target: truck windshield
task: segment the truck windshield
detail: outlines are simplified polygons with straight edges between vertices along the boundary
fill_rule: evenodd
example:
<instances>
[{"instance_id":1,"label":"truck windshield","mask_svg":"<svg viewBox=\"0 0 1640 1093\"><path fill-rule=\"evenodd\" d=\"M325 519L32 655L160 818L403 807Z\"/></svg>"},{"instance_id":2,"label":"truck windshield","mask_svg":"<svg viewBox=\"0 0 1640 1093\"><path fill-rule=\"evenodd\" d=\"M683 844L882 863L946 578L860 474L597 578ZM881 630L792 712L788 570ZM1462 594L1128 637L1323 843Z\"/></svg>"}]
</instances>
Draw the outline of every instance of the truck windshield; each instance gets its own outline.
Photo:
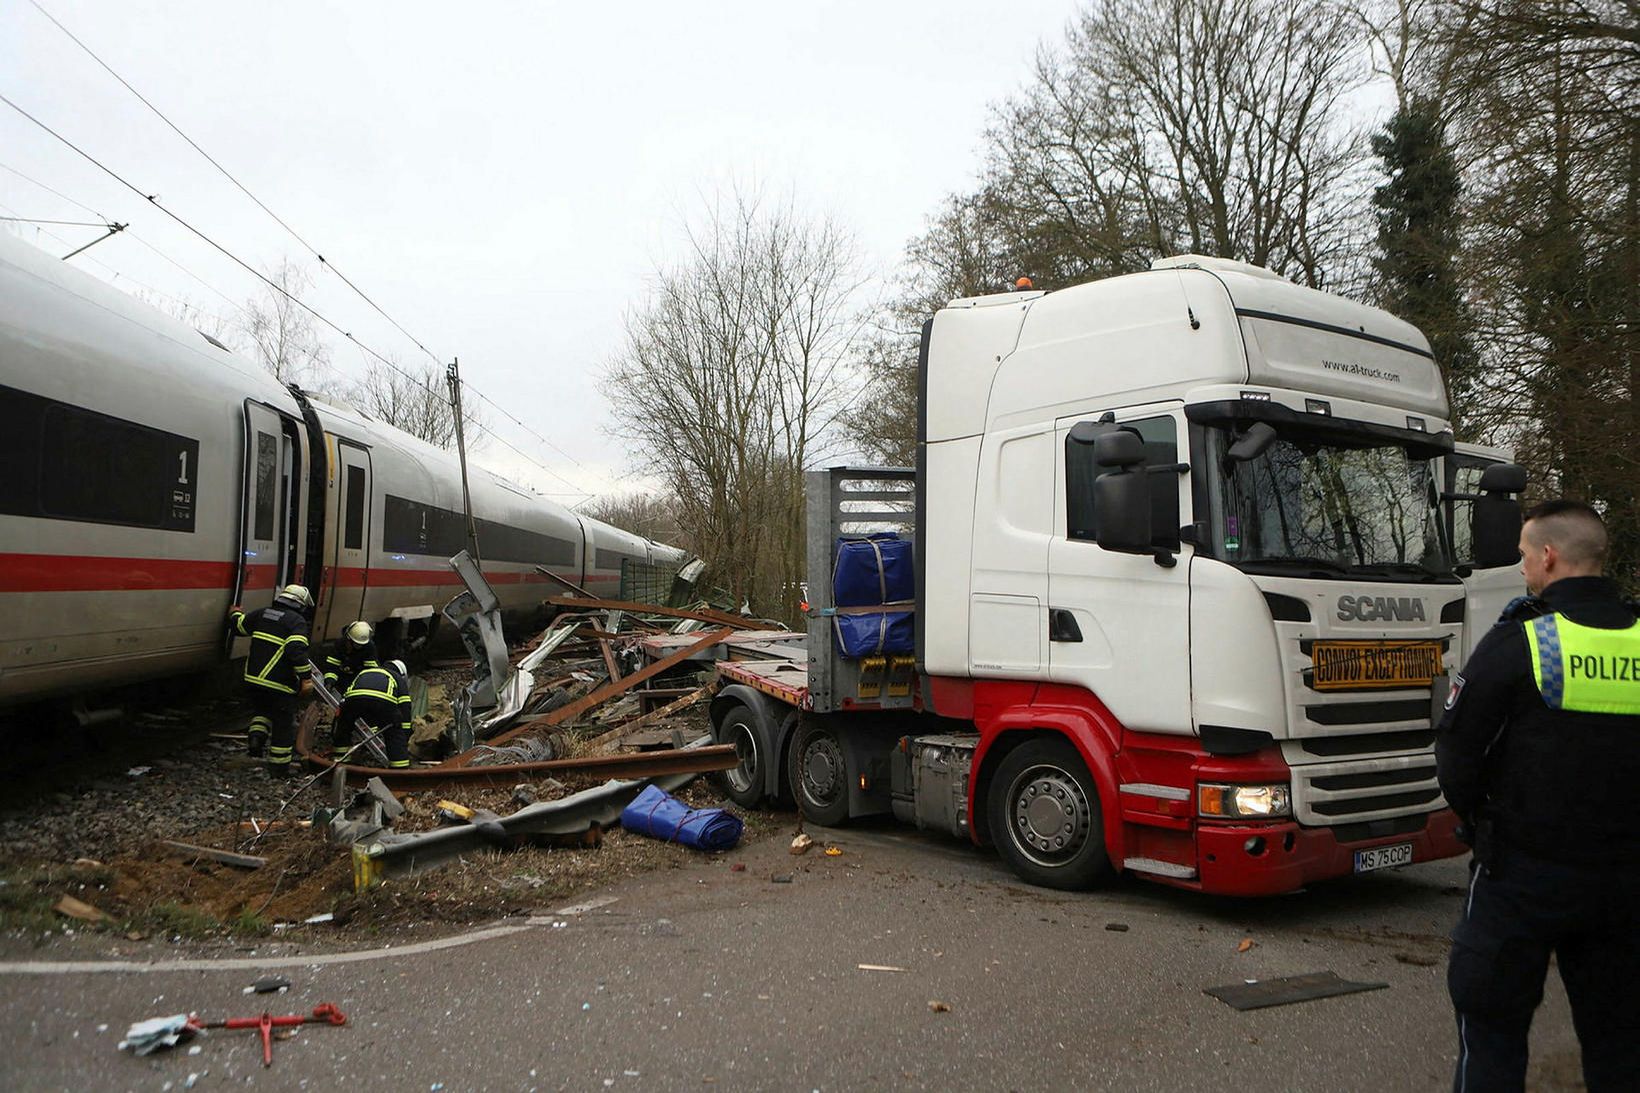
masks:
<instances>
[{"instance_id":1,"label":"truck windshield","mask_svg":"<svg viewBox=\"0 0 1640 1093\"><path fill-rule=\"evenodd\" d=\"M1318 575L1378 576L1387 579L1431 579L1448 576L1451 568L1439 535L1439 513L1430 462L1402 447L1363 438L1358 446L1334 435L1321 439L1278 429L1278 437L1265 451L1244 462L1228 462L1223 456L1239 434L1226 428L1209 429L1217 483L1212 500L1215 542L1222 550L1221 557L1245 570L1278 573L1305 571Z\"/></svg>"}]
</instances>

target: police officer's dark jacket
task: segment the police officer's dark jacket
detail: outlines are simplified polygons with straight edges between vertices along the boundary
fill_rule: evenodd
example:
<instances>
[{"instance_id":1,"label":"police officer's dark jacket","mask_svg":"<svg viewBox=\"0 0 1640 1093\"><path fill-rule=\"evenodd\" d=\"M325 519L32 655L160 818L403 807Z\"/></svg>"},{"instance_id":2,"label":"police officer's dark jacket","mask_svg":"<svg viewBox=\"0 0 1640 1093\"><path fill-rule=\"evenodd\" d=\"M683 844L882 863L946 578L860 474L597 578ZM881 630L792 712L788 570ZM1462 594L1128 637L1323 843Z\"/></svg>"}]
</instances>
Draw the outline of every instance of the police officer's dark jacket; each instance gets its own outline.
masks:
<instances>
[{"instance_id":1,"label":"police officer's dark jacket","mask_svg":"<svg viewBox=\"0 0 1640 1093\"><path fill-rule=\"evenodd\" d=\"M1634 607L1622 600L1614 583L1595 576L1556 580L1537 597L1516 601L1479 644L1455 681L1436 738L1439 782L1447 800L1470 829L1489 830L1499 849L1516 848L1549 859L1588 864L1619 862L1640 865L1640 828L1631 816L1640 782L1640 716L1550 708L1538 684L1525 627L1538 617L1557 614L1580 626L1606 630L1625 629L1637 621Z\"/></svg>"},{"instance_id":2,"label":"police officer's dark jacket","mask_svg":"<svg viewBox=\"0 0 1640 1093\"><path fill-rule=\"evenodd\" d=\"M410 728L413 701L406 681L386 665L363 668L354 678L345 696L338 716L344 725L353 726L355 719L362 719L372 730L394 727Z\"/></svg>"},{"instance_id":3,"label":"police officer's dark jacket","mask_svg":"<svg viewBox=\"0 0 1640 1093\"><path fill-rule=\"evenodd\" d=\"M295 693L311 669L307 620L299 610L278 603L248 612L234 612L229 620L236 634L252 638L243 675L246 683L284 693Z\"/></svg>"}]
</instances>

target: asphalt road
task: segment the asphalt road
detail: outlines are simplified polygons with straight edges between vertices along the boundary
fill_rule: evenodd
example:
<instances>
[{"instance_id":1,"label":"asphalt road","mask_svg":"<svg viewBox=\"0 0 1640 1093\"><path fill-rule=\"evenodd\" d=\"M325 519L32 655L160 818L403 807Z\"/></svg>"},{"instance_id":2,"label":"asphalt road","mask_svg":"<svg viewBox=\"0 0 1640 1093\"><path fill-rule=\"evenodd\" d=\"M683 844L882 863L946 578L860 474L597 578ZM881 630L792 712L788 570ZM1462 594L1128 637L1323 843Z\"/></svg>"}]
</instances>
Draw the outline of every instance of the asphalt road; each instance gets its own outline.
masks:
<instances>
[{"instance_id":1,"label":"asphalt road","mask_svg":"<svg viewBox=\"0 0 1640 1093\"><path fill-rule=\"evenodd\" d=\"M235 965L26 975L0 964L0 1067L8 1088L176 1090L236 1086L302 1090L789 1089L1434 1090L1448 1088L1456 1043L1444 987L1445 935L1460 902L1465 868L1457 861L1416 866L1261 902L1213 900L1130 880L1094 894L1057 894L1020 885L993 855L888 825L813 834L837 842L843 855L792 857L778 839L682 870L645 876L584 899L602 906L511 923L511 932L444 949L325 964L240 954ZM127 1024L157 1014L252 1015L263 1007L241 990L262 971L280 971L295 983L271 1008L289 1013L331 1000L351 1017L347 1028L309 1028L274 1046L274 1067L263 1070L255 1032L211 1033L199 1047L139 1060L115 1049ZM1211 986L1326 970L1387 989L1241 1013L1201 992ZM1574 1033L1556 980L1533 1031L1534 1089L1579 1089Z\"/></svg>"}]
</instances>

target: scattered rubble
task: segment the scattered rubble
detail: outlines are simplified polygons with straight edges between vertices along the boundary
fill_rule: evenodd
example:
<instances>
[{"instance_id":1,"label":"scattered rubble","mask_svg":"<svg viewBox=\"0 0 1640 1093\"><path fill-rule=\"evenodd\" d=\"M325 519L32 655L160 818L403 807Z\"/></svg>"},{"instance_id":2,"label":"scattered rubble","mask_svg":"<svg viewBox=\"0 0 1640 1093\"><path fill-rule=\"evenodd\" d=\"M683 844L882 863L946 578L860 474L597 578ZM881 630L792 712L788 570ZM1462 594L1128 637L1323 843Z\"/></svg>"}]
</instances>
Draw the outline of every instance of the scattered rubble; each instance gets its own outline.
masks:
<instances>
[{"instance_id":1,"label":"scattered rubble","mask_svg":"<svg viewBox=\"0 0 1640 1093\"><path fill-rule=\"evenodd\" d=\"M109 936L174 942L212 937L290 937L293 930L365 935L446 922L458 925L537 907L589 885L686 860L688 852L620 829L620 811L652 779L679 794L685 814L710 815L721 798L696 775L733 765L733 748L709 743L700 708L715 686L708 658L750 638L765 624L706 608L664 608L573 593L548 601L558 614L535 640L505 653L495 708L479 709L475 676L499 673L482 639L483 666L434 667L411 681L417 711L411 769L329 764L326 718L319 702L303 711L300 744L316 776L294 785L270 780L243 752L242 712L230 701L205 699L152 723L175 738L173 755L140 750L140 738L73 787L0 813L0 929L36 931L70 916ZM459 750L452 729L463 703L487 737ZM356 884L354 856L380 846L379 870L370 883ZM613 793L599 814L577 815L601 790ZM122 774L142 764L140 794ZM759 836L773 832L774 823L759 816L752 825ZM510 718L505 708L509 692L522 696Z\"/></svg>"}]
</instances>

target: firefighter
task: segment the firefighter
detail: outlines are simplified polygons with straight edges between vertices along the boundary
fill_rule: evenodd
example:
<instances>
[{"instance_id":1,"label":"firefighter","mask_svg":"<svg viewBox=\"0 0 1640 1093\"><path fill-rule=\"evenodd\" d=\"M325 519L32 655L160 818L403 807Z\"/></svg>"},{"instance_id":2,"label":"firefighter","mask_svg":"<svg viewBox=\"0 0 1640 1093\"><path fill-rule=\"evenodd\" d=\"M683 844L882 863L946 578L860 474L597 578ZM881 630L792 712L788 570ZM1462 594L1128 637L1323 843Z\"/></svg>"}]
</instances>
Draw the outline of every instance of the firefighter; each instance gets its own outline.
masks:
<instances>
[{"instance_id":1,"label":"firefighter","mask_svg":"<svg viewBox=\"0 0 1640 1093\"><path fill-rule=\"evenodd\" d=\"M336 718L332 741L332 757L340 762L352 746L356 723L362 721L368 731L380 730L390 768L408 768L410 763L408 746L411 734L412 703L406 667L402 661L394 660L386 664L367 667L358 672L348 689Z\"/></svg>"},{"instance_id":2,"label":"firefighter","mask_svg":"<svg viewBox=\"0 0 1640 1093\"><path fill-rule=\"evenodd\" d=\"M314 607L310 591L300 584L291 584L278 591L271 606L246 612L237 606L230 609L230 624L235 634L251 638L242 681L253 710L247 738L247 752L254 757L266 755L269 774L276 776L294 774L295 717L298 699L311 671L308 612Z\"/></svg>"},{"instance_id":3,"label":"firefighter","mask_svg":"<svg viewBox=\"0 0 1640 1093\"><path fill-rule=\"evenodd\" d=\"M1522 1090L1527 1066L1529 1025L1542 996L1550 955L1555 955L1571 1006L1589 1091L1632 1089L1640 1070L1640 831L1631 816L1640 763L1640 610L1602 576L1608 534L1596 511L1581 502L1550 501L1528 512L1520 536L1521 566L1530 595L1513 602L1454 679L1436 741L1439 783L1474 849L1469 890L1453 941L1447 978L1461 1040L1454 1087L1460 1090Z\"/></svg>"},{"instance_id":4,"label":"firefighter","mask_svg":"<svg viewBox=\"0 0 1640 1093\"><path fill-rule=\"evenodd\" d=\"M364 668L378 666L378 655L373 638L373 629L368 622L360 620L349 624L325 656L324 680L334 693L341 695L345 693L357 673Z\"/></svg>"}]
</instances>

